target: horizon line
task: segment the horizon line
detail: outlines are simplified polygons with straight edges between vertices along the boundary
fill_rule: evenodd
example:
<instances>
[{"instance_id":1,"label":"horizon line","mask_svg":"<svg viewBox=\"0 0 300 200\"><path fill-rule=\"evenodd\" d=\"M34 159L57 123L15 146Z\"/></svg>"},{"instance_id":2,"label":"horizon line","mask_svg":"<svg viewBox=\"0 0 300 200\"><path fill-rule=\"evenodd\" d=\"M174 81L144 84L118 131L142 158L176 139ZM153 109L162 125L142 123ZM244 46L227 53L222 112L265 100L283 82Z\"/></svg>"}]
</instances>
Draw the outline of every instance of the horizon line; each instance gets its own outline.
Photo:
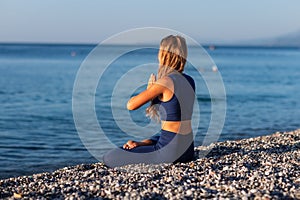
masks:
<instances>
[{"instance_id":1,"label":"horizon line","mask_svg":"<svg viewBox=\"0 0 300 200\"><path fill-rule=\"evenodd\" d=\"M257 44L243 44L217 43L209 42L211 43L202 43L204 44L198 43L203 47L237 47L242 48L244 47L249 48L249 47L253 48L257 47L264 48L300 48L300 45L287 45ZM0 45L18 45L47 46L96 46L101 44L102 43L91 43L85 42L87 43L73 42L4 42L0 41ZM104 46L139 46L144 45L155 46L159 46L159 45L151 43L137 43L133 44L125 43L110 43L106 44L102 44ZM194 44L189 46L194 47Z\"/></svg>"}]
</instances>

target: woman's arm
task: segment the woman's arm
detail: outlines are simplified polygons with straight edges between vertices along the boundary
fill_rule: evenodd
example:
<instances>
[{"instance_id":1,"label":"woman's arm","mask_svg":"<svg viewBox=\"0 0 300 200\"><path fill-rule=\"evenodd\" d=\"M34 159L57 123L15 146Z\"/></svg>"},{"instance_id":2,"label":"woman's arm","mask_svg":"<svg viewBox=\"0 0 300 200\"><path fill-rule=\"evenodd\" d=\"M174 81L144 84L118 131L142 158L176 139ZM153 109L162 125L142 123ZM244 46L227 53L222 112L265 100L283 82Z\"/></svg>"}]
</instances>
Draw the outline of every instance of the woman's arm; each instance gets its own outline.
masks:
<instances>
[{"instance_id":1,"label":"woman's arm","mask_svg":"<svg viewBox=\"0 0 300 200\"><path fill-rule=\"evenodd\" d=\"M146 146L154 144L152 143L154 142L150 139L144 139L146 140L142 140L141 142L137 142L139 143L139 146Z\"/></svg>"},{"instance_id":2,"label":"woman's arm","mask_svg":"<svg viewBox=\"0 0 300 200\"><path fill-rule=\"evenodd\" d=\"M128 102L127 105L127 109L129 110L133 110L137 109L146 103L158 96L164 93L165 90L168 90L168 87L167 87L169 79L166 77L164 78L163 78L150 85L150 87L148 84L148 88L136 96L132 97Z\"/></svg>"}]
</instances>

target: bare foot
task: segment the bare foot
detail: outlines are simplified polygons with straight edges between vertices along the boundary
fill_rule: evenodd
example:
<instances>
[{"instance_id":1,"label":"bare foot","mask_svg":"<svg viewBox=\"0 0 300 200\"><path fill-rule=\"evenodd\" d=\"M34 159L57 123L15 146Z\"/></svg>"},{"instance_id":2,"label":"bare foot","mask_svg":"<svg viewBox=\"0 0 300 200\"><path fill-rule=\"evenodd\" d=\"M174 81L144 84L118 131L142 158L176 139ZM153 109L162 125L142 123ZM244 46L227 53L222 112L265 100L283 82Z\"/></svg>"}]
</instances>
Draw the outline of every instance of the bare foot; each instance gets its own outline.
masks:
<instances>
[{"instance_id":1,"label":"bare foot","mask_svg":"<svg viewBox=\"0 0 300 200\"><path fill-rule=\"evenodd\" d=\"M128 142L123 145L123 148L126 149L132 149L138 146L139 146L139 142L134 141L130 140L128 140Z\"/></svg>"}]
</instances>

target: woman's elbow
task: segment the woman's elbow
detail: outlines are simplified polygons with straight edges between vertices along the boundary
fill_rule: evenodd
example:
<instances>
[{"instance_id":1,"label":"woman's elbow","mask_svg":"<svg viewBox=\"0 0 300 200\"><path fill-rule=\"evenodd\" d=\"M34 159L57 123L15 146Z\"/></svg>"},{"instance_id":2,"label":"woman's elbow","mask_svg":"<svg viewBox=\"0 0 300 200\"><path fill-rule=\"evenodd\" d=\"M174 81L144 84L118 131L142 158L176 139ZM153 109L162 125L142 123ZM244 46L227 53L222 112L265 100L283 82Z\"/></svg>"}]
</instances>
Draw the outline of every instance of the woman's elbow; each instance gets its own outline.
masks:
<instances>
[{"instance_id":1,"label":"woman's elbow","mask_svg":"<svg viewBox=\"0 0 300 200\"><path fill-rule=\"evenodd\" d=\"M135 110L136 109L133 104L133 102L132 104L129 100L127 103L127 109L130 110Z\"/></svg>"}]
</instances>

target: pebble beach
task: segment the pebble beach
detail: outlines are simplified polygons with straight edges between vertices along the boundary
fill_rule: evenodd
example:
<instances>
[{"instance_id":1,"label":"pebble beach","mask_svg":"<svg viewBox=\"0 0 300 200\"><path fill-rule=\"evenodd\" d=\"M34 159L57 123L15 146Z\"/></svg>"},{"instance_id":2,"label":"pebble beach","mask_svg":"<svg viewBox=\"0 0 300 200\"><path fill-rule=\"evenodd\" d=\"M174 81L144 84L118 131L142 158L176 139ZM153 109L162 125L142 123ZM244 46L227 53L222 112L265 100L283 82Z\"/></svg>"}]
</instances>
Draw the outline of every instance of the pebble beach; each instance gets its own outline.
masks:
<instances>
[{"instance_id":1,"label":"pebble beach","mask_svg":"<svg viewBox=\"0 0 300 200\"><path fill-rule=\"evenodd\" d=\"M214 199L300 199L300 129L288 132L277 132L271 135L239 140L214 143L208 146L200 146L195 148L195 161L184 163L153 165L129 165L118 168L108 168L103 163L85 164L63 168L50 173L43 173L0 180L0 199L7 199L197 199L201 198Z\"/></svg>"}]
</instances>

